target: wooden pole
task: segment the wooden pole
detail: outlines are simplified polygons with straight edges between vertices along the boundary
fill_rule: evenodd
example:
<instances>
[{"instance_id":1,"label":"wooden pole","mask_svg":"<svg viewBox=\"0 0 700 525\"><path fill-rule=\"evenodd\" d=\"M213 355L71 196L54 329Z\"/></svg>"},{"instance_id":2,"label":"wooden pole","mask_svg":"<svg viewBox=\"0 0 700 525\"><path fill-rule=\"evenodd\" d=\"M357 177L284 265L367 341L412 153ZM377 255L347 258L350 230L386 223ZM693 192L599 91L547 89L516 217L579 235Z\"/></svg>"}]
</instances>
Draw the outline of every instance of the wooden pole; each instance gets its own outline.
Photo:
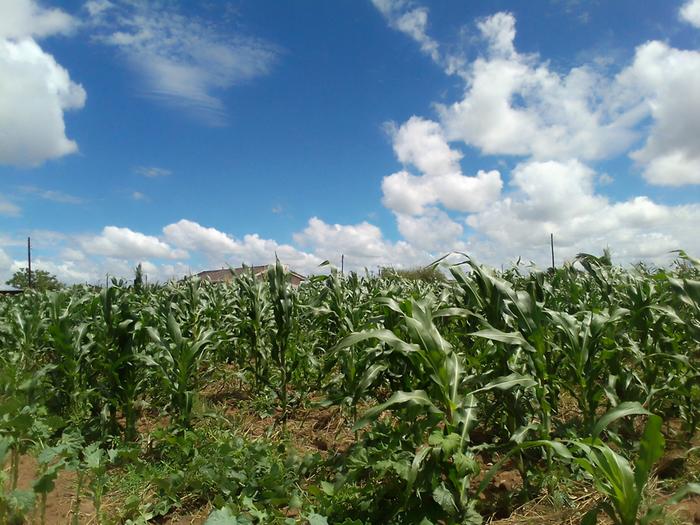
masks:
<instances>
[{"instance_id":1,"label":"wooden pole","mask_svg":"<svg viewBox=\"0 0 700 525\"><path fill-rule=\"evenodd\" d=\"M31 240L29 236L27 239L27 247L28 269L28 288L32 289L32 279L31 258Z\"/></svg>"},{"instance_id":2,"label":"wooden pole","mask_svg":"<svg viewBox=\"0 0 700 525\"><path fill-rule=\"evenodd\" d=\"M341 254L341 275L344 275L344 254Z\"/></svg>"},{"instance_id":3,"label":"wooden pole","mask_svg":"<svg viewBox=\"0 0 700 525\"><path fill-rule=\"evenodd\" d=\"M555 267L554 249L553 238L553 233L551 233L550 236L551 253L551 257L552 269L556 268Z\"/></svg>"}]
</instances>

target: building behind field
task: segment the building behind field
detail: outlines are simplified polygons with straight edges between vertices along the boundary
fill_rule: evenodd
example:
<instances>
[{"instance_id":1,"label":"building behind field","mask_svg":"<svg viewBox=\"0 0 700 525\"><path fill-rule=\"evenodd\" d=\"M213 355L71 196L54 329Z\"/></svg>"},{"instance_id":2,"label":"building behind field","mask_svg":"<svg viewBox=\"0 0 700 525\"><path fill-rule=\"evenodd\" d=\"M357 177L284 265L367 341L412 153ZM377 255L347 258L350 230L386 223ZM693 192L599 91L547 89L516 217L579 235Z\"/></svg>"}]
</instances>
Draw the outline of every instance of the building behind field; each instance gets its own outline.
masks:
<instances>
[{"instance_id":1,"label":"building behind field","mask_svg":"<svg viewBox=\"0 0 700 525\"><path fill-rule=\"evenodd\" d=\"M220 269L218 270L208 270L199 272L196 276L214 283L228 282L232 281L235 275L239 275L247 271L252 271L257 278L264 278L268 269L268 265L262 265L258 266ZM307 279L306 277L292 270L287 269L290 276L290 282L293 286L297 286Z\"/></svg>"}]
</instances>

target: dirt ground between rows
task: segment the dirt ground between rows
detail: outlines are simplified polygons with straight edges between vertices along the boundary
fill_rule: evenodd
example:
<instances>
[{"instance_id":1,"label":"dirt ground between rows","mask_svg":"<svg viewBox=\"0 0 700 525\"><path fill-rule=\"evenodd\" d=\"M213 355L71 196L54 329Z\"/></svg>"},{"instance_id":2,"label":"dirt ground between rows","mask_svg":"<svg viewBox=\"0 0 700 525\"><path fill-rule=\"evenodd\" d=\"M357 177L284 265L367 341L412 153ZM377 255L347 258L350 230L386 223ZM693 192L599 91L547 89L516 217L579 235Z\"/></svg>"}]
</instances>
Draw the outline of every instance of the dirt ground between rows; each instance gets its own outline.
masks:
<instances>
[{"instance_id":1,"label":"dirt ground between rows","mask_svg":"<svg viewBox=\"0 0 700 525\"><path fill-rule=\"evenodd\" d=\"M71 523L75 499L77 478L75 472L65 470L60 472L56 481L54 490L47 495L45 514L46 524L66 524ZM37 476L37 460L30 456L23 456L20 460L18 483L18 489L30 489ZM78 514L79 524L88 523L95 520L95 509L88 495L81 498ZM32 518L34 522L39 523L39 501L37 500L35 507L35 514Z\"/></svg>"}]
</instances>

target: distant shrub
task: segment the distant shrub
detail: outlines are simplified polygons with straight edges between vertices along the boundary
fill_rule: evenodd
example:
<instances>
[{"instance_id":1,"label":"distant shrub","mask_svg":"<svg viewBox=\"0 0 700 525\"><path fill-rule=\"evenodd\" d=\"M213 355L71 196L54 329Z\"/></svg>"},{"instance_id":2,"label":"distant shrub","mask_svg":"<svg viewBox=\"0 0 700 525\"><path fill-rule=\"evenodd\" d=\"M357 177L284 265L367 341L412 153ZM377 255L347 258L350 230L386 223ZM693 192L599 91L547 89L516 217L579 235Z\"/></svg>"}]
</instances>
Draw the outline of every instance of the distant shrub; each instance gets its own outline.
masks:
<instances>
[{"instance_id":1,"label":"distant shrub","mask_svg":"<svg viewBox=\"0 0 700 525\"><path fill-rule=\"evenodd\" d=\"M383 278L395 278L404 279L412 281L421 281L431 283L440 282L444 282L446 279L445 275L436 267L427 266L425 267L418 267L402 269L398 269L387 267L380 269L380 276Z\"/></svg>"}]
</instances>

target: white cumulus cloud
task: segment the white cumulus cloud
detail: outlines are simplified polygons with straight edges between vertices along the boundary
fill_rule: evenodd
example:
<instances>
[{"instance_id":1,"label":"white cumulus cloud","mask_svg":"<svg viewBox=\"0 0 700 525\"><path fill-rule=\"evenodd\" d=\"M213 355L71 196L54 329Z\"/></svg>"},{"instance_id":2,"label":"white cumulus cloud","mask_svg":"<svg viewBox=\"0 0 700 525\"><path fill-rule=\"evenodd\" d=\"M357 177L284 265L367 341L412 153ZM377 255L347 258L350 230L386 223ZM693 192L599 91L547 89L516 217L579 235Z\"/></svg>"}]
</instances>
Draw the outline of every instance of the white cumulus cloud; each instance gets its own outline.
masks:
<instances>
[{"instance_id":1,"label":"white cumulus cloud","mask_svg":"<svg viewBox=\"0 0 700 525\"><path fill-rule=\"evenodd\" d=\"M531 156L541 159L561 159L576 157L586 160L602 159L624 152L637 137L634 127L644 115L625 106L615 106L605 101L612 82L592 66L576 67L564 74L552 70L547 62L536 56L518 53L514 46L515 30L515 17L510 13L498 13L479 21L478 26L481 35L487 45L485 56L480 56L467 67L464 73L467 83L464 97L454 104L437 106L447 140L462 141L479 149L485 154Z\"/></svg>"},{"instance_id":2,"label":"white cumulus cloud","mask_svg":"<svg viewBox=\"0 0 700 525\"><path fill-rule=\"evenodd\" d=\"M357 224L346 225L338 224L329 224L317 217L312 217L308 222L306 228L294 235L295 242L301 246L309 249L320 261L328 260L339 267L342 255L345 256L346 268L359 269L367 268L373 270L380 266L394 266L403 267L429 263L430 255L418 249L405 241L391 242L383 236L380 228L365 221Z\"/></svg>"},{"instance_id":3,"label":"white cumulus cloud","mask_svg":"<svg viewBox=\"0 0 700 525\"><path fill-rule=\"evenodd\" d=\"M237 244L235 240L227 234L211 227L205 227L195 222L186 219L182 219L176 223L170 224L163 228L163 232L167 241L176 246L190 250L198 250L206 253L228 255L234 252L237 248Z\"/></svg>"},{"instance_id":4,"label":"white cumulus cloud","mask_svg":"<svg viewBox=\"0 0 700 525\"><path fill-rule=\"evenodd\" d=\"M617 80L623 94L643 107L652 118L651 130L642 148L630 154L643 168L643 175L652 184L676 186L687 184L700 184L700 142L697 138L700 134L700 52L676 49L663 42L651 41L638 47L632 64L620 73Z\"/></svg>"},{"instance_id":5,"label":"white cumulus cloud","mask_svg":"<svg viewBox=\"0 0 700 525\"><path fill-rule=\"evenodd\" d=\"M700 0L689 0L682 6L679 12L681 19L685 21L698 28L700 28Z\"/></svg>"},{"instance_id":6,"label":"white cumulus cloud","mask_svg":"<svg viewBox=\"0 0 700 525\"><path fill-rule=\"evenodd\" d=\"M487 41L489 45L489 51L496 56L506 58L517 58L514 43L516 33L515 26L515 18L510 12L500 12L480 20L477 25L482 35Z\"/></svg>"},{"instance_id":7,"label":"white cumulus cloud","mask_svg":"<svg viewBox=\"0 0 700 525\"><path fill-rule=\"evenodd\" d=\"M432 253L445 253L459 249L464 231L462 225L450 218L444 211L434 208L429 208L424 215L419 216L400 214L396 214L398 229L404 239L417 249Z\"/></svg>"},{"instance_id":8,"label":"white cumulus cloud","mask_svg":"<svg viewBox=\"0 0 700 525\"><path fill-rule=\"evenodd\" d=\"M3 0L0 10L0 38L17 39L28 37L39 38L56 34L69 34L74 31L78 24L74 18L60 9L56 8L45 8L33 0Z\"/></svg>"},{"instance_id":9,"label":"white cumulus cloud","mask_svg":"<svg viewBox=\"0 0 700 525\"><path fill-rule=\"evenodd\" d=\"M307 253L287 244L282 244L270 239L265 239L256 234L246 234L239 240L228 234L212 227L205 227L193 221L182 219L176 223L170 224L162 228L166 240L175 246L203 254L211 265L218 267L229 265L238 266L244 263L248 265L261 265L274 263L276 255L286 264L297 271L304 272L311 272L323 261L312 254Z\"/></svg>"},{"instance_id":10,"label":"white cumulus cloud","mask_svg":"<svg viewBox=\"0 0 700 525\"><path fill-rule=\"evenodd\" d=\"M462 212L470 212L479 211L490 202L498 198L503 185L498 171L479 171L476 176L463 176L459 162L463 155L449 146L438 123L414 116L397 129L393 129L393 145L397 157L402 163L413 165L423 174L419 177L404 170L385 177L382 182L383 204L396 213L417 215L424 213L425 206L440 204L449 209Z\"/></svg>"},{"instance_id":11,"label":"white cumulus cloud","mask_svg":"<svg viewBox=\"0 0 700 525\"><path fill-rule=\"evenodd\" d=\"M64 111L81 108L85 105L86 94L82 86L72 81L67 70L58 64L55 59L41 48L35 39L53 35L70 33L77 24L71 16L58 9L44 9L35 2L28 0L8 0L0 6L0 76L3 80L0 84L0 164L27 166L36 166L47 160L60 157L77 151L77 144L66 136L64 117Z\"/></svg>"},{"instance_id":12,"label":"white cumulus cloud","mask_svg":"<svg viewBox=\"0 0 700 525\"><path fill-rule=\"evenodd\" d=\"M188 253L180 249L175 249L157 237L143 234L124 227L106 226L100 235L84 238L79 242L85 253L115 257L132 260L151 257L169 259L182 259L188 257Z\"/></svg>"},{"instance_id":13,"label":"white cumulus cloud","mask_svg":"<svg viewBox=\"0 0 700 525\"><path fill-rule=\"evenodd\" d=\"M700 220L700 204L669 206L656 203L646 196L638 196L616 203L596 190L597 174L590 168L575 160L565 161L527 161L517 166L512 173L511 185L513 192L491 205L487 210L468 216L467 223L476 233L474 245L491 254L494 263L522 256L546 265L549 236L553 232L559 260L569 258L582 251L600 252L605 247L611 247L618 262L633 262L644 260L668 262L670 250L685 249L693 253L700 251L696 230Z\"/></svg>"}]
</instances>

